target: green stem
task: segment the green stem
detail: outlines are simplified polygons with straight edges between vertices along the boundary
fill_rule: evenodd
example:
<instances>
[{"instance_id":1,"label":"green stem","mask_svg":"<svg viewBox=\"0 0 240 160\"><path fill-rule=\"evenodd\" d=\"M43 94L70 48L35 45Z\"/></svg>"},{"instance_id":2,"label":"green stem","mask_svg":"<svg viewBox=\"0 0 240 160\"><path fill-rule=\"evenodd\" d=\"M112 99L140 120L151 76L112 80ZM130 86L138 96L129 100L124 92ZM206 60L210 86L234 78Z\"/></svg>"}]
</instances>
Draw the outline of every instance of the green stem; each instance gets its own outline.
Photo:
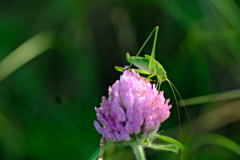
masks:
<instances>
[{"instance_id":1,"label":"green stem","mask_svg":"<svg viewBox=\"0 0 240 160\"><path fill-rule=\"evenodd\" d=\"M146 160L144 153L143 147L140 145L132 145L133 150L137 160Z\"/></svg>"}]
</instances>

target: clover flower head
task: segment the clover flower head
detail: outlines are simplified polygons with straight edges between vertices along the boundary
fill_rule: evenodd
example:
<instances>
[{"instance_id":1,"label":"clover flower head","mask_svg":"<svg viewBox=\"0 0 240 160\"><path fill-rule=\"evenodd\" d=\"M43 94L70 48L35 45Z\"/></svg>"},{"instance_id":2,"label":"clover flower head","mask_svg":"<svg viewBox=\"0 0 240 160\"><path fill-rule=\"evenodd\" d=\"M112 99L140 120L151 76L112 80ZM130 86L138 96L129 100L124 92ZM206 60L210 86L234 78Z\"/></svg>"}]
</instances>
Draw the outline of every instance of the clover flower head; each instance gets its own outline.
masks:
<instances>
[{"instance_id":1,"label":"clover flower head","mask_svg":"<svg viewBox=\"0 0 240 160\"><path fill-rule=\"evenodd\" d=\"M172 106L168 104L170 100L165 100L163 95L163 91L159 92L156 88L155 84L152 84L147 80L143 78L137 73L133 70L131 71L125 70L121 76L109 89L109 95L108 100L106 97L102 97L102 101L100 108L95 108L98 121L94 121L94 125L96 129L106 140L115 142L120 141L130 141L134 139L138 139L145 138L157 132L157 131L160 126L161 122L165 121L170 115L170 111L169 110ZM102 126L98 123L101 122Z\"/></svg>"}]
</instances>

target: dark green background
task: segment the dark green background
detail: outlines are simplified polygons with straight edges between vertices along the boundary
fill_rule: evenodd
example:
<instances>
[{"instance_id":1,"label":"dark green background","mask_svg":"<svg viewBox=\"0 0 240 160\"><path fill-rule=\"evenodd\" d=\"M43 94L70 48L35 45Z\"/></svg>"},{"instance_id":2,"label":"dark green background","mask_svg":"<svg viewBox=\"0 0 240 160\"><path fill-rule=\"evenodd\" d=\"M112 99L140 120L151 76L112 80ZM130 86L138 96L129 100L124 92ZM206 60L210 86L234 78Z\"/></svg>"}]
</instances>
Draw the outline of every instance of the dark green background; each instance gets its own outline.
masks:
<instances>
[{"instance_id":1,"label":"dark green background","mask_svg":"<svg viewBox=\"0 0 240 160\"><path fill-rule=\"evenodd\" d=\"M94 107L99 107L101 100L101 96L107 96L109 87L118 79L121 73L114 70L115 65L123 66L128 64L125 59L125 52L135 55L147 37L155 26L160 26L159 31L156 52L156 58L163 66L168 73L168 77L177 88L184 99L204 95L238 89L240 82L240 12L239 1L225 0L123 0L114 1L110 0L93 1L69 0L47 0L39 1L21 0L0 1L0 61L6 57L15 49L30 38L43 31L50 29L56 31L53 47L22 66L10 75L0 82L0 159L7 160L35 160L86 159L97 149L101 137L94 128L93 122L96 118ZM239 123L240 115L239 100L229 98L229 100L205 103L187 106L195 134L195 143L187 143L194 139L183 108L180 108L183 134L183 141L186 147L185 159L239 159L239 155L229 149L230 144L221 141L223 146L213 145L207 139L208 133L215 133L226 137L240 144L239 129ZM170 118L163 123L159 131L164 130L163 134L179 139L178 118L175 102L172 93L168 84L165 82L160 88L165 91L165 97L170 98L173 105ZM106 153L106 160L135 159L132 151L128 148L111 146ZM178 159L179 155L168 152L159 152L147 148L146 153L147 159ZM151 53L152 39L144 49L142 55Z\"/></svg>"}]
</instances>

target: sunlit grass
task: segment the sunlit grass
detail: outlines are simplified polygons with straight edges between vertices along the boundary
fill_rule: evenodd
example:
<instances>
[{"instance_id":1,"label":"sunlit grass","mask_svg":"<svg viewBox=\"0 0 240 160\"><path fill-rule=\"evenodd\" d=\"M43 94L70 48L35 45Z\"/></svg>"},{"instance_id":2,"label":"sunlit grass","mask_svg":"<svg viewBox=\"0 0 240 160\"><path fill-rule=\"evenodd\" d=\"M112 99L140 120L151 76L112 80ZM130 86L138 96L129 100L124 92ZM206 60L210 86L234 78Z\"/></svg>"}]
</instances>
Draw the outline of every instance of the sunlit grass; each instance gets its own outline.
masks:
<instances>
[{"instance_id":1,"label":"sunlit grass","mask_svg":"<svg viewBox=\"0 0 240 160\"><path fill-rule=\"evenodd\" d=\"M240 20L240 9L238 1L228 0L205 0L183 1L172 0L152 1L113 1L107 0L99 2L56 1L48 2L43 1L38 5L24 1L20 4L15 1L0 6L2 13L0 19L6 25L0 25L1 41L8 42L6 46L0 45L0 57L4 57L0 62L0 141L4 142L0 144L0 159L55 159L86 159L98 148L100 136L94 129L93 122L95 115L94 107L99 107L101 96L106 96L107 89L120 74L114 70L114 65L126 65L125 54L130 49L131 53L142 45L143 40L154 26L159 26L159 40L156 51L156 58L164 67L167 71L170 79L175 84L187 105L193 126L195 135L192 135L186 116L181 107L182 128L186 159L209 159L208 153L212 154L211 159L218 159L239 158L239 127L240 113L239 109L240 59ZM163 123L160 129L165 136L172 135L178 138L179 128L175 106L172 107L170 120ZM132 159L134 156L130 149L126 149L110 145L106 154L106 159ZM146 151L147 159L179 159L179 155L174 155L164 152ZM172 93L163 86L166 94L172 99ZM222 151L223 157L218 157L218 150ZM15 27L6 27L10 24L19 24ZM16 29L19 34L12 33L12 28ZM54 31L38 32L52 28ZM55 48L49 51L55 41ZM194 138L198 144L192 143ZM61 36L55 37L54 32ZM149 54L147 48L144 52Z\"/></svg>"},{"instance_id":2,"label":"sunlit grass","mask_svg":"<svg viewBox=\"0 0 240 160\"><path fill-rule=\"evenodd\" d=\"M44 31L33 37L25 42L17 48L5 58L1 61L0 62L0 82L9 75L16 70L42 53L51 48L53 41L54 35L54 31Z\"/></svg>"}]
</instances>

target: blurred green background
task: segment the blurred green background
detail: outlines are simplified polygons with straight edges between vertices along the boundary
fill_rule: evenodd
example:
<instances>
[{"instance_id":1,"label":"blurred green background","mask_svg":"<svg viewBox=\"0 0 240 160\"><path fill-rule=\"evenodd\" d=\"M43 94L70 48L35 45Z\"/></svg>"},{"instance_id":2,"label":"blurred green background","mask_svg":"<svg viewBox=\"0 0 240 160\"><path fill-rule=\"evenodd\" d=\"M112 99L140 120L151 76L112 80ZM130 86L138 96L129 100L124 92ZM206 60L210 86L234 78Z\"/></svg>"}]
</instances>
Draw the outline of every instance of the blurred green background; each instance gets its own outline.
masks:
<instances>
[{"instance_id":1,"label":"blurred green background","mask_svg":"<svg viewBox=\"0 0 240 160\"><path fill-rule=\"evenodd\" d=\"M236 0L140 0L125 0L117 1L107 0L97 1L67 0L35 1L25 0L19 1L15 0L5 1L0 1L0 160L19 160L68 159L72 160L87 159L98 148L100 137L92 123L96 119L94 107L99 107L101 100L101 96L107 96L109 87L118 79L121 73L114 70L115 65L123 66L128 64L125 59L125 52L135 55L147 37L155 26L160 26L156 50L156 58L164 67L168 74L168 77L177 88L184 99L222 92L224 93L191 100L192 104L186 100L187 107L194 132L194 137L184 109L180 107L181 117L182 138L186 149L183 155L184 159L229 159L240 159L240 150L238 144L240 144L240 104L239 97L240 71L240 1ZM165 97L170 98L173 105L170 118L164 122L159 130L164 134L180 140L178 117L175 102L169 86L166 82L161 86L165 93ZM119 147L111 145L107 151L105 156L107 160L133 160L134 156L130 148ZM147 159L179 159L180 155L168 152L162 152L146 149ZM149 41L142 54L150 54L153 41Z\"/></svg>"}]
</instances>

